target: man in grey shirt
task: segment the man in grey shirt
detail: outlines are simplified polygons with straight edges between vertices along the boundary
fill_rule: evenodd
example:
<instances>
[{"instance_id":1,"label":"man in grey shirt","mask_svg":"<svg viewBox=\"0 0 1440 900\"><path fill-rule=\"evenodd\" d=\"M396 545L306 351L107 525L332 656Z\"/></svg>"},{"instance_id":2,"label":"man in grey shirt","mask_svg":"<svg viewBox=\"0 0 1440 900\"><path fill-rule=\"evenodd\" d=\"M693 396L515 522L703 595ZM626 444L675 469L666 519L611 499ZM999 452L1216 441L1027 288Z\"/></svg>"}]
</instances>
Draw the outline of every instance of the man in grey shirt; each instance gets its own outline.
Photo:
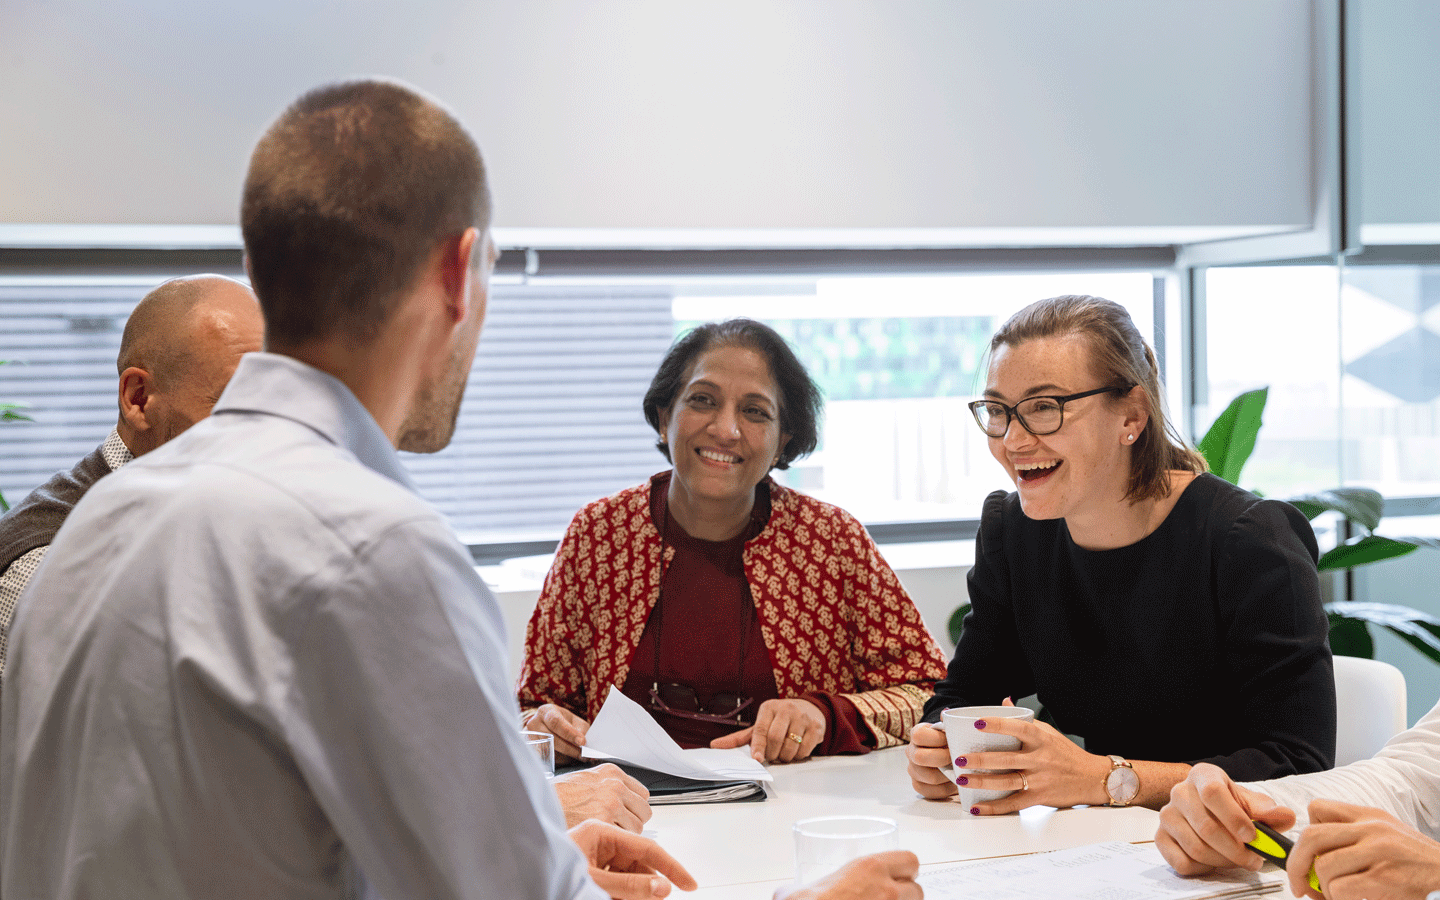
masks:
<instances>
[{"instance_id":1,"label":"man in grey shirt","mask_svg":"<svg viewBox=\"0 0 1440 900\"><path fill-rule=\"evenodd\" d=\"M692 879L653 842L613 826L590 823L568 833L554 792L518 737L516 701L495 660L504 657L499 608L444 520L417 496L395 450L435 451L448 444L482 325L495 250L489 233L490 199L480 155L463 127L435 102L393 82L362 81L323 87L300 98L268 129L251 158L241 212L249 269L265 315L267 351L244 357L210 418L90 489L52 546L15 619L0 719L0 893L8 900L81 898L398 898L659 896Z\"/></svg>"},{"instance_id":2,"label":"man in grey shirt","mask_svg":"<svg viewBox=\"0 0 1440 900\"><path fill-rule=\"evenodd\" d=\"M108 439L69 470L57 473L0 518L0 672L3 676L9 625L20 596L66 517L86 491L101 478L178 435L209 414L243 354L261 349L264 322L255 297L246 285L220 275L195 275L168 280L145 295L127 319L117 359L119 418Z\"/></svg>"}]
</instances>

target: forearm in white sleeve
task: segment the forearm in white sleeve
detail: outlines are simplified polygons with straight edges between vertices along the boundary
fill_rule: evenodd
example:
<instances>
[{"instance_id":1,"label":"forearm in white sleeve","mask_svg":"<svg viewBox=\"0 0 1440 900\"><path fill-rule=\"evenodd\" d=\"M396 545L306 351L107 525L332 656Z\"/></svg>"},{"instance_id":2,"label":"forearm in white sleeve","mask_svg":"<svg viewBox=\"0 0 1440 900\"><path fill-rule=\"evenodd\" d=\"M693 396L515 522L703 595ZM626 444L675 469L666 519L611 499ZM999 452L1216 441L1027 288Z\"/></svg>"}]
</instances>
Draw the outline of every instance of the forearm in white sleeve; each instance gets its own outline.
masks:
<instances>
[{"instance_id":1,"label":"forearm in white sleeve","mask_svg":"<svg viewBox=\"0 0 1440 900\"><path fill-rule=\"evenodd\" d=\"M1268 794L1277 802L1296 811L1298 828L1308 824L1307 806L1311 800L1329 799L1381 809L1435 839L1440 839L1440 702L1414 726L1395 736L1373 758L1324 772L1288 776L1270 781L1250 783L1244 786Z\"/></svg>"}]
</instances>

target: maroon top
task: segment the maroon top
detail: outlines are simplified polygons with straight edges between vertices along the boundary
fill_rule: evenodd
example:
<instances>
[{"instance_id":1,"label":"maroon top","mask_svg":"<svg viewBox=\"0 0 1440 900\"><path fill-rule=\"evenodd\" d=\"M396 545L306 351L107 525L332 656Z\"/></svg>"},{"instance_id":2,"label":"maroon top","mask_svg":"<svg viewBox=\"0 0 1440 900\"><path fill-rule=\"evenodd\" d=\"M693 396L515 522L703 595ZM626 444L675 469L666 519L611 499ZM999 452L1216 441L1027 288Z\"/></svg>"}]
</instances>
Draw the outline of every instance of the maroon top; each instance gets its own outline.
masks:
<instances>
[{"instance_id":1,"label":"maroon top","mask_svg":"<svg viewBox=\"0 0 1440 900\"><path fill-rule=\"evenodd\" d=\"M685 532L667 510L668 477L657 480L651 495L651 515L665 542L676 551L663 576L660 594L639 641L621 692L647 709L682 748L705 747L716 738L737 730L734 726L688 719L653 708L650 692L654 682L687 685L694 690L702 710L706 710L714 692L736 693L755 700L742 717L751 724L761 702L779 698L769 651L764 642L743 565L744 544L762 531L771 513L768 487L759 484L749 524L737 538L716 542L697 539ZM817 755L866 751L876 744L853 704L841 696L815 692L801 695L821 709L826 719L825 740L814 750Z\"/></svg>"}]
</instances>

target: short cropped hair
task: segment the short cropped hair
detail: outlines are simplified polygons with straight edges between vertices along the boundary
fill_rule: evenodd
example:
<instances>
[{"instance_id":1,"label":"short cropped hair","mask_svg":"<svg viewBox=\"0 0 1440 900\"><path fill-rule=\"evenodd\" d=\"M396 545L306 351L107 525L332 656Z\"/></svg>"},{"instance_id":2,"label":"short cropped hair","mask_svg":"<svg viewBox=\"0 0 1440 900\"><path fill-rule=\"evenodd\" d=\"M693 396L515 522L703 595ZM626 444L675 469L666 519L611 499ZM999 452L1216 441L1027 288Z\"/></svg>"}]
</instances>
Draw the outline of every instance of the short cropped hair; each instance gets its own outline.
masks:
<instances>
[{"instance_id":1,"label":"short cropped hair","mask_svg":"<svg viewBox=\"0 0 1440 900\"><path fill-rule=\"evenodd\" d=\"M643 399L643 409L646 420L660 436L656 446L668 461L671 455L660 426L660 412L672 407L695 361L703 354L718 347L735 346L753 350L765 358L778 390L780 430L790 438L781 449L776 468L787 469L791 462L812 452L818 446L820 417L823 405L822 393L783 337L767 325L748 318L736 318L725 321L703 324L690 330L675 341L662 361Z\"/></svg>"},{"instance_id":2,"label":"short cropped hair","mask_svg":"<svg viewBox=\"0 0 1440 900\"><path fill-rule=\"evenodd\" d=\"M1011 317L990 340L990 355L1003 346L1016 346L1030 340L1074 335L1083 338L1090 347L1090 368L1103 385L1130 389L1142 387L1149 423L1132 446L1131 467L1127 496L1132 502L1166 496L1169 489L1168 470L1202 473L1209 470L1204 457L1186 443L1166 417L1163 388L1155 355L1124 308L1112 301L1087 295L1065 295L1034 302Z\"/></svg>"},{"instance_id":3,"label":"short cropped hair","mask_svg":"<svg viewBox=\"0 0 1440 900\"><path fill-rule=\"evenodd\" d=\"M270 126L253 151L243 191L241 222L250 277L265 316L267 345L283 348L339 334L362 341L372 337L440 242L476 226L483 236L490 225L491 201L483 162L476 144L458 120L435 101L402 84L381 80L357 80L318 87L299 98Z\"/></svg>"}]
</instances>

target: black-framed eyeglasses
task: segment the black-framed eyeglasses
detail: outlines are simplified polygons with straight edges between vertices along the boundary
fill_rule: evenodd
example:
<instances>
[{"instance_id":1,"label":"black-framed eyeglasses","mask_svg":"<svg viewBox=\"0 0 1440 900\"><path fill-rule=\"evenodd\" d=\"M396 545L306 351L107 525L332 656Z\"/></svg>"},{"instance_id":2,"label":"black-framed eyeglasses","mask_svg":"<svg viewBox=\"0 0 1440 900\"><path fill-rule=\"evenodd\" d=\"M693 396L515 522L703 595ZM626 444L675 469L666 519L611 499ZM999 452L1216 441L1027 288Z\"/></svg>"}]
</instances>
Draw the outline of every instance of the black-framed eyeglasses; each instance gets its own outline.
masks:
<instances>
[{"instance_id":1,"label":"black-framed eyeglasses","mask_svg":"<svg viewBox=\"0 0 1440 900\"><path fill-rule=\"evenodd\" d=\"M1007 432L1012 416L1032 435L1043 436L1055 433L1062 427L1065 404L1074 400L1109 392L1124 393L1131 387L1110 386L1063 396L1041 396L1029 397L1012 406L993 399L972 401L968 405L982 431L989 437L1003 437Z\"/></svg>"}]
</instances>

